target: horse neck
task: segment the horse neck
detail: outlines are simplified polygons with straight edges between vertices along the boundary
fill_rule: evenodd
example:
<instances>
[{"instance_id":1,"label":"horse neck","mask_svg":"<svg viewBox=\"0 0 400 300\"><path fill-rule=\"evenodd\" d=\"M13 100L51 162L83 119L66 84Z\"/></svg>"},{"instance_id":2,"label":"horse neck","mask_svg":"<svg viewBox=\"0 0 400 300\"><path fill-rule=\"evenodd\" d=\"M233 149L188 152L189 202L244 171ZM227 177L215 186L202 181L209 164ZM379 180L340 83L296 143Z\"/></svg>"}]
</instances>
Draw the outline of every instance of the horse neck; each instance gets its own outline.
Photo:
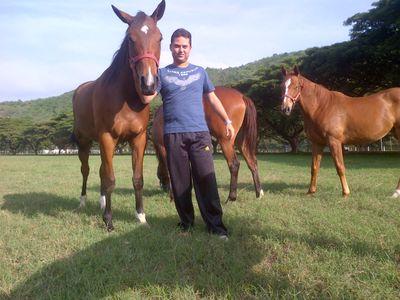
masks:
<instances>
[{"instance_id":1,"label":"horse neck","mask_svg":"<svg viewBox=\"0 0 400 300\"><path fill-rule=\"evenodd\" d=\"M303 113L307 117L312 118L321 107L326 106L331 98L331 91L322 86L311 81L302 76L299 78L302 82L302 89L300 103Z\"/></svg>"},{"instance_id":2,"label":"horse neck","mask_svg":"<svg viewBox=\"0 0 400 300\"><path fill-rule=\"evenodd\" d=\"M112 62L109 68L104 72L103 76L103 81L109 88L116 89L123 94L125 100L133 103L137 102L141 102L136 87L133 77L129 62L128 42L125 37L120 48L116 53Z\"/></svg>"}]
</instances>

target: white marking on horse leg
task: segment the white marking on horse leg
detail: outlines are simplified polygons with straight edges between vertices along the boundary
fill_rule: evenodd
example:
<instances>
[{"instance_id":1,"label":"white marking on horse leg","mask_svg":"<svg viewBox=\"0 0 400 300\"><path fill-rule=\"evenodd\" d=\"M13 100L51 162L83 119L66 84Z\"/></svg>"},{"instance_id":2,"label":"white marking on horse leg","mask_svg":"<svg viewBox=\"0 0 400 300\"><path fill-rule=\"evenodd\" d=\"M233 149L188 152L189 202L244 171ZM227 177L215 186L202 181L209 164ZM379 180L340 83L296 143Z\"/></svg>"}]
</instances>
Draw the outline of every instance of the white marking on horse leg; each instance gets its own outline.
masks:
<instances>
[{"instance_id":1,"label":"white marking on horse leg","mask_svg":"<svg viewBox=\"0 0 400 300\"><path fill-rule=\"evenodd\" d=\"M400 189L396 189L396 190L392 196L392 198L398 198L400 195Z\"/></svg>"},{"instance_id":2,"label":"white marking on horse leg","mask_svg":"<svg viewBox=\"0 0 400 300\"><path fill-rule=\"evenodd\" d=\"M80 197L80 201L79 208L81 208L85 207L86 203L87 197L86 195L81 195Z\"/></svg>"},{"instance_id":3,"label":"white marking on horse leg","mask_svg":"<svg viewBox=\"0 0 400 300\"><path fill-rule=\"evenodd\" d=\"M135 215L136 219L140 222L138 223L145 224L147 223L145 215L145 213L137 213L135 210Z\"/></svg>"},{"instance_id":4,"label":"white marking on horse leg","mask_svg":"<svg viewBox=\"0 0 400 300\"><path fill-rule=\"evenodd\" d=\"M106 205L106 197L103 195L101 195L99 199L99 202L101 210L103 210L104 212Z\"/></svg>"},{"instance_id":5,"label":"white marking on horse leg","mask_svg":"<svg viewBox=\"0 0 400 300\"><path fill-rule=\"evenodd\" d=\"M264 192L262 188L260 191L259 197L257 198L262 198L264 196Z\"/></svg>"},{"instance_id":6,"label":"white marking on horse leg","mask_svg":"<svg viewBox=\"0 0 400 300\"><path fill-rule=\"evenodd\" d=\"M149 29L150 28L146 25L145 25L143 26L142 26L140 30L144 33L147 34L147 33Z\"/></svg>"}]
</instances>

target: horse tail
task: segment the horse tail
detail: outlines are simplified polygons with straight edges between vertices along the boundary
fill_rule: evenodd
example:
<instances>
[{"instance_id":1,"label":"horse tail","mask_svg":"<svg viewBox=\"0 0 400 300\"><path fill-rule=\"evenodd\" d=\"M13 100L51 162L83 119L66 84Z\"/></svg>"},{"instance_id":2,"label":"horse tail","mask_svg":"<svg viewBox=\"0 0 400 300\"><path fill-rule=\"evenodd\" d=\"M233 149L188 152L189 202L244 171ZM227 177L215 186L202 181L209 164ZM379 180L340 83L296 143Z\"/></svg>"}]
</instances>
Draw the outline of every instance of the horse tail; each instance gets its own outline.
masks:
<instances>
[{"instance_id":1,"label":"horse tail","mask_svg":"<svg viewBox=\"0 0 400 300\"><path fill-rule=\"evenodd\" d=\"M257 112L253 101L249 98L243 95L243 99L245 103L246 107L244 118L242 126L243 142L244 145L252 155L255 155L257 150Z\"/></svg>"}]
</instances>

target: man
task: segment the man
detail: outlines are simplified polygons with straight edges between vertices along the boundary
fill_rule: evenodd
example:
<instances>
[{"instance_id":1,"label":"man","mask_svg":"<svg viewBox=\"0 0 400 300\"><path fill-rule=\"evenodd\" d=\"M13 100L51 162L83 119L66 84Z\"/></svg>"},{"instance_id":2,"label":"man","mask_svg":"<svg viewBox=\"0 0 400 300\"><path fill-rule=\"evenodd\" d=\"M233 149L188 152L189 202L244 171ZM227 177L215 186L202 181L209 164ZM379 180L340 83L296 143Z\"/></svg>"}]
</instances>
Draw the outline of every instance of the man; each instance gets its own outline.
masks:
<instances>
[{"instance_id":1,"label":"man","mask_svg":"<svg viewBox=\"0 0 400 300\"><path fill-rule=\"evenodd\" d=\"M180 218L179 226L183 230L189 230L194 224L194 211L191 197L192 177L196 196L202 217L206 224L209 232L218 235L223 239L227 239L228 232L222 221L222 210L219 197L213 164L211 139L205 119L202 101L203 94L217 113L226 124L226 133L229 138L234 138L234 129L220 101L214 93L214 87L204 69L189 63L189 57L191 49L191 33L184 29L178 29L172 34L170 48L174 63L160 70L159 90L163 99L164 125L164 142L167 152L167 159L175 205ZM149 103L156 95L144 96L144 102Z\"/></svg>"}]
</instances>

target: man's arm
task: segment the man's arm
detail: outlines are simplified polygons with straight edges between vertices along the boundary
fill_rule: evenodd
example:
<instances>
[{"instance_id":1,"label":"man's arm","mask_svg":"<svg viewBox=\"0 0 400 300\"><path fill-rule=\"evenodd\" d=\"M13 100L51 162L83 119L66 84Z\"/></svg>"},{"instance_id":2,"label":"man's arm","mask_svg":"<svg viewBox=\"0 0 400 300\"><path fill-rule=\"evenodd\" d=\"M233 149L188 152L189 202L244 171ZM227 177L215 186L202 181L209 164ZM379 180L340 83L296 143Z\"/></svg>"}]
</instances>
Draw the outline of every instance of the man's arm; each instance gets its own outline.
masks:
<instances>
[{"instance_id":1,"label":"man's arm","mask_svg":"<svg viewBox=\"0 0 400 300\"><path fill-rule=\"evenodd\" d=\"M232 122L229 118L220 100L216 95L214 92L211 92L206 94L206 96L214 110L224 122L226 126L226 135L231 139L234 137L235 131L232 125Z\"/></svg>"}]
</instances>

